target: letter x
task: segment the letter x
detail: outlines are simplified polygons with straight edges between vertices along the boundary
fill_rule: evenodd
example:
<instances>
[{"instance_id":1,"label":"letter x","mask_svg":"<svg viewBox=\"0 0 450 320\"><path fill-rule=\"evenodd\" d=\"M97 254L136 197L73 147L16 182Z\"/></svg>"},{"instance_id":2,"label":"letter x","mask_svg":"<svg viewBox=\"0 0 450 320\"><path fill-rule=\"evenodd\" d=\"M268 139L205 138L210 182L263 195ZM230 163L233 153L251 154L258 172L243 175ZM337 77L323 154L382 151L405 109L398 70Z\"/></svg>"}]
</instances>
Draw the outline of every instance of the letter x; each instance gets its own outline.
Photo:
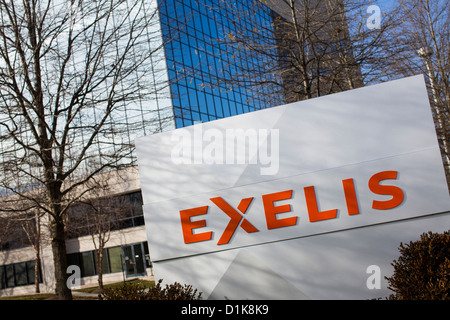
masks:
<instances>
[{"instance_id":1,"label":"letter x","mask_svg":"<svg viewBox=\"0 0 450 320\"><path fill-rule=\"evenodd\" d=\"M256 228L246 219L237 211L224 200L220 197L219 197L209 199L215 204L225 213L231 218L227 226L217 244L218 245L227 244L230 240L238 226L239 226L243 229L248 233L258 232L259 230ZM253 197L247 198L241 200L237 208L244 215L253 199Z\"/></svg>"}]
</instances>

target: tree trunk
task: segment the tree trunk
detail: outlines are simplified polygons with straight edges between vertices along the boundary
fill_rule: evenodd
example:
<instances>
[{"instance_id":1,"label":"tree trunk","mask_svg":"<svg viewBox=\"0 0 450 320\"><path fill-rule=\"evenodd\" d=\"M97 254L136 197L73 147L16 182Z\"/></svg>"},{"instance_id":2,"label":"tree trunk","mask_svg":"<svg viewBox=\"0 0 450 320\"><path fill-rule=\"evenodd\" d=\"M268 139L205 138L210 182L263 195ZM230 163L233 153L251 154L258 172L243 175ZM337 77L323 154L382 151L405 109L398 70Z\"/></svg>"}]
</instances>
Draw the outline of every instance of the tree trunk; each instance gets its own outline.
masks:
<instances>
[{"instance_id":1,"label":"tree trunk","mask_svg":"<svg viewBox=\"0 0 450 320\"><path fill-rule=\"evenodd\" d=\"M39 272L41 264L40 257L40 253L39 246L36 250L35 254L35 277L34 275L35 283L35 293L40 293L39 276Z\"/></svg>"},{"instance_id":2,"label":"tree trunk","mask_svg":"<svg viewBox=\"0 0 450 320\"><path fill-rule=\"evenodd\" d=\"M59 300L72 300L72 295L71 291L68 287L66 282L68 277L67 272L67 267L68 267L66 250L65 239L64 225L63 221L61 217L57 217L56 220L53 216L51 223L51 229L53 258L55 271L55 291L57 296Z\"/></svg>"},{"instance_id":3,"label":"tree trunk","mask_svg":"<svg viewBox=\"0 0 450 320\"><path fill-rule=\"evenodd\" d=\"M40 293L40 286L39 281L41 265L40 248L41 234L40 217L38 212L36 212L35 215L35 219L36 227L34 247L35 249L35 291L36 293Z\"/></svg>"},{"instance_id":4,"label":"tree trunk","mask_svg":"<svg viewBox=\"0 0 450 320\"><path fill-rule=\"evenodd\" d=\"M102 247L97 250L97 265L98 281L99 289L102 294L104 290L103 285L103 270L102 266L103 262L103 249Z\"/></svg>"}]
</instances>

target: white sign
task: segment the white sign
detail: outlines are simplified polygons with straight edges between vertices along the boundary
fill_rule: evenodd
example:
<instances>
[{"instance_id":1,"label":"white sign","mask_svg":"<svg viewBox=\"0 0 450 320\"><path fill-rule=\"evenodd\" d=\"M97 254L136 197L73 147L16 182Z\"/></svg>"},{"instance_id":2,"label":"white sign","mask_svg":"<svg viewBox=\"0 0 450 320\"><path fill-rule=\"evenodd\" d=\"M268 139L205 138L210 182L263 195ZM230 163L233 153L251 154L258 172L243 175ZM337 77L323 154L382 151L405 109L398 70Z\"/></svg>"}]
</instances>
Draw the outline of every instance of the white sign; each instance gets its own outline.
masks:
<instances>
[{"instance_id":1,"label":"white sign","mask_svg":"<svg viewBox=\"0 0 450 320\"><path fill-rule=\"evenodd\" d=\"M423 76L408 78L192 126L138 139L136 143L147 233L156 276L168 282L188 282L203 291L203 296L212 299L233 298L237 299L364 298L388 294L384 280L378 281L377 274L390 271L389 263L396 257L398 244L418 237L422 232L444 230L449 224L450 200Z\"/></svg>"}]
</instances>

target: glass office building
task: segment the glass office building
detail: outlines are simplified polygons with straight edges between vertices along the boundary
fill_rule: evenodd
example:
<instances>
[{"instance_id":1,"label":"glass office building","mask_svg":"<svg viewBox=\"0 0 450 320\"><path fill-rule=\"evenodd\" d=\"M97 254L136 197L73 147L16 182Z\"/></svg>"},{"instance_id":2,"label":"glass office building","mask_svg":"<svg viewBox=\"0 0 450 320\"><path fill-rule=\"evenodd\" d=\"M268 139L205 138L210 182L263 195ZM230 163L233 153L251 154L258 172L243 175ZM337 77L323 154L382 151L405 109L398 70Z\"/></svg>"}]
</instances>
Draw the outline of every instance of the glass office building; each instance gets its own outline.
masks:
<instances>
[{"instance_id":1,"label":"glass office building","mask_svg":"<svg viewBox=\"0 0 450 320\"><path fill-rule=\"evenodd\" d=\"M248 36L257 39L262 33L253 31L264 25L265 38L269 40L275 14L269 7L261 6L255 11L254 0L223 1L201 0L145 0L135 17L152 20L140 36L139 45L128 53L128 60L144 59L142 52L154 52L118 89L126 95L143 97L135 100L115 103L114 112L104 120L104 105L97 104L81 109L77 116L85 129L70 131L70 144L66 151L65 163L69 166L77 162L76 152L87 144L98 123L105 121L101 131L95 138L93 145L87 152L89 161L84 161L70 178L76 180L92 170L93 165L106 163L122 149L123 155L120 165L136 165L134 153L125 154L136 138L154 133L244 113L273 106L282 102L275 103L266 101L270 86L246 86L245 76L236 83L232 80L239 75L239 70L264 68L269 63L277 63L264 56L258 57L247 55L245 50L237 50L226 41L228 36L238 30L248 30ZM84 61L91 51L86 41L77 43L77 54L64 60L67 39L58 36L53 42L62 55L46 55L42 58L44 85L49 90L48 110L52 109L52 95L56 89L59 70L66 62L71 73L82 76L84 64L88 65L90 61ZM0 142L0 151L5 164L10 157L20 157L23 150L3 138ZM108 79L92 89L93 100L107 101L108 86L115 80L108 78L109 69L105 67L105 75ZM71 86L74 81L70 80L63 93L63 106L71 102L71 94L78 88ZM102 55L102 65L114 65L114 54L108 52ZM127 8L126 1L112 14L111 19L125 19L121 11ZM39 165L24 165L23 171L33 172L35 176L40 176ZM57 15L67 10L62 2L56 1L52 12ZM1 123L9 121L10 114L0 113ZM116 45L119 49L127 36L122 34ZM34 181L25 181L29 188L35 188ZM1 126L0 136L7 136L8 132ZM28 142L29 137L24 135L22 139ZM236 16L236 12L248 14ZM158 49L164 42L164 50ZM88 21L93 17L86 15ZM130 89L126 84L133 84ZM85 24L84 20L78 24Z\"/></svg>"},{"instance_id":2,"label":"glass office building","mask_svg":"<svg viewBox=\"0 0 450 320\"><path fill-rule=\"evenodd\" d=\"M160 18L163 38L166 43L165 50L175 122L177 128L190 125L199 122L204 122L257 110L273 106L266 99L268 87L245 86L245 79L239 79L239 84L233 82L233 77L238 76L238 70L264 68L269 63L266 55L259 57L245 55L245 50L236 50L227 43L227 37L237 31L235 23L246 23L245 27L240 26L239 30L248 30L250 37L262 36L259 32L252 32L261 25L265 27L260 29L270 33L273 26L274 11L263 5L256 12L251 9L252 0L240 0L231 2L204 0L162 0L160 4ZM235 12L247 13L246 18L237 20Z\"/></svg>"},{"instance_id":3,"label":"glass office building","mask_svg":"<svg viewBox=\"0 0 450 320\"><path fill-rule=\"evenodd\" d=\"M239 74L238 70L263 68L274 61L267 61L267 57L246 56L245 50L236 50L226 42L227 37L236 31L236 23L244 23L249 36L254 35L256 41L259 34L253 31L263 25L269 39L275 14L271 9L263 6L255 12L250 9L253 0L222 1L202 0L146 0L144 14L150 14L158 7L158 19L148 29L148 42L143 42L139 50L153 50L164 43L164 50L152 57L142 74L136 74L135 82L141 82L140 88L155 87L146 98L119 106L109 121L111 128L98 142L98 148L92 150L92 154L104 152L118 141L132 144L135 138L164 130L173 129L271 107L275 104L266 100L270 87L245 86L245 79L233 80ZM140 208L137 204L123 218L118 229L112 231L111 239L105 249L106 255L104 270L110 280L149 273L151 248L146 245L146 235ZM0 295L29 292L33 291L34 276L33 269L34 250L17 235L14 239L2 239L0 246ZM95 278L89 278L96 275L94 249L90 236L80 226L73 238L66 240L69 263L80 266L84 284L97 282ZM50 248L46 245L43 249L42 262L38 280L42 285L42 291L53 290L53 268ZM120 183L117 189L117 198L136 198L142 204L138 183L130 183ZM80 132L73 140L72 148L85 145L85 132ZM129 161L128 170L135 164L135 155L131 155L122 161ZM236 20L235 11L247 12L246 19ZM94 124L99 122L95 113L86 119ZM2 141L0 145L0 151L8 150L9 146ZM80 174L89 170L90 164L86 163ZM60 61L55 58L44 63L56 64ZM51 85L53 76L48 72L46 76ZM124 125L119 132L113 126ZM139 52L130 52L130 59ZM73 58L74 68L78 60ZM58 12L58 3L53 11ZM133 176L137 181L137 175L133 172Z\"/></svg>"}]
</instances>

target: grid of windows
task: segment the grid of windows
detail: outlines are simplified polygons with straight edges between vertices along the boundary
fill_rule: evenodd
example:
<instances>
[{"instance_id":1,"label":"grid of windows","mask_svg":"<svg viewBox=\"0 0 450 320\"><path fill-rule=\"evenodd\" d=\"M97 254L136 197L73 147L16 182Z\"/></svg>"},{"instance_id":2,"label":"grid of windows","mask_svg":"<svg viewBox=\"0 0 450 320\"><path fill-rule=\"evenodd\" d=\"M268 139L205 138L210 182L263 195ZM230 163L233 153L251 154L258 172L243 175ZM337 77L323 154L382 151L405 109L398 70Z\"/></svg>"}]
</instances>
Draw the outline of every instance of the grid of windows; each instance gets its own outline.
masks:
<instances>
[{"instance_id":1,"label":"grid of windows","mask_svg":"<svg viewBox=\"0 0 450 320\"><path fill-rule=\"evenodd\" d=\"M66 231L68 238L74 238L91 234L98 231L99 229L105 232L140 226L145 225L142 206L143 204L142 193L139 191L126 194L92 200L90 203L81 203L73 205L69 211Z\"/></svg>"},{"instance_id":2,"label":"grid of windows","mask_svg":"<svg viewBox=\"0 0 450 320\"><path fill-rule=\"evenodd\" d=\"M228 35L236 31L233 12L251 12L249 5L252 1L244 0L234 1L230 4L207 0L166 0L161 3L160 10L160 17L164 41L168 42L165 47L176 126L181 127L191 125L197 122L203 122L244 113L273 106L267 103L264 98L265 94L242 84L242 78L239 86L233 84L232 78L237 75L238 70L246 69L263 68L265 63L264 57L245 56L244 51L235 51L225 40ZM240 20L239 23L247 23L246 28L250 33L261 25L273 26L273 11L266 7L248 15L245 21ZM254 37L261 36L258 32L254 32ZM259 90L271 90L266 87Z\"/></svg>"},{"instance_id":3,"label":"grid of windows","mask_svg":"<svg viewBox=\"0 0 450 320\"><path fill-rule=\"evenodd\" d=\"M154 33L160 21L163 40L167 43L165 47L165 55L170 86L170 103L167 92L159 87L154 90L158 94L150 101L138 101L134 103L126 104L111 116L111 125L123 124L124 132L116 132L111 129L110 135L105 135L106 144L115 139L126 140L131 144L135 137L148 134L157 131L154 127L155 113L159 115L158 127L165 127L161 121L166 115L172 104L176 128L244 113L273 106L267 103L258 91L242 85L242 80L238 86L229 81L237 74L238 69L261 68L265 63L253 57L248 57L241 51L236 51L224 41L230 32L236 31L233 21L233 11L251 11L248 6L251 0L236 0L229 4L234 7L218 6L219 2L208 0L160 0L159 19L147 31L149 49L152 43L160 44L159 31ZM121 211L112 227L113 230L143 225L142 200L140 192L121 196L114 199L101 199L97 202L108 202L101 207L109 207L113 211ZM34 261L0 266L0 284L2 288L34 283ZM83 276L96 275L95 260L93 251L69 255L69 261L80 266ZM251 31L261 25L272 26L273 12L268 8L264 8L248 17L246 29ZM121 247L106 249L104 273L122 271ZM154 77L158 75L155 70L164 73L166 69L160 66L165 56L159 53L152 61L150 68ZM90 234L89 225L85 223L74 227L78 230L68 230L67 235L75 237ZM21 152L2 141L0 147L4 158L10 153ZM76 131L80 134L73 137L74 145L84 146L85 133ZM79 205L78 215L81 220L86 207ZM51 73L46 72L46 80L51 82ZM98 149L106 150L99 140ZM92 114L92 122L97 122L96 115ZM153 2L149 1L149 8L153 8ZM44 59L44 65L52 61ZM30 190L38 187L30 185ZM158 85L149 81L150 85ZM97 152L94 147L93 153Z\"/></svg>"},{"instance_id":4,"label":"grid of windows","mask_svg":"<svg viewBox=\"0 0 450 320\"><path fill-rule=\"evenodd\" d=\"M72 173L69 180L77 180L115 158L114 165L135 165L135 153L128 147L133 145L135 138L151 134L174 127L170 94L167 87L164 51L158 49L162 42L159 19L157 13L157 0L141 1L115 1L111 15L105 13L105 18L99 18L96 7L102 6L96 2L57 1L49 3L49 7L38 8L37 16L48 17L42 21L47 40L38 39L45 44L40 61L44 91L45 119L50 120L57 109L61 112L58 122L49 120L47 131L52 131L56 141L54 147L64 145L64 168L78 167ZM28 149L24 150L23 145L34 146L36 142L31 130L26 126L14 131L14 136L24 142L20 144L10 137L11 133L6 128L22 122L22 113L14 114L15 109L1 108L0 113L0 122L6 124L0 128L0 161L4 168L20 166L13 178L9 177L10 172L6 169L1 175L7 177L2 181L12 181L8 188L35 189L42 187L42 166L38 156ZM7 87L2 95L4 105L15 105L14 94L9 95ZM126 55L123 64L123 73L116 75L114 71L121 55ZM93 143L86 153L85 160L78 165L78 155L93 139ZM0 196L7 196L15 193L6 188L0 188ZM18 59L14 59L14 69L22 70ZM115 100L112 113L107 104L111 99ZM25 56L31 55L28 46L24 43ZM23 11L23 6L17 1L15 10ZM74 27L72 42L66 37ZM12 32L9 26L4 31L7 36ZM18 86L21 87L24 76L20 76ZM24 157L28 160L20 163L16 160ZM132 51L124 44L133 43ZM27 99L31 99L24 88L23 93ZM68 43L73 43L73 49L68 48ZM98 124L105 122L99 131ZM133 39L127 40L130 34L134 35ZM14 183L20 178L19 187ZM54 29L48 23L55 23ZM57 122L57 128L50 127ZM89 92L84 98L83 92ZM72 122L63 122L67 118ZM100 27L103 32L96 32ZM107 39L99 44L101 39Z\"/></svg>"},{"instance_id":5,"label":"grid of windows","mask_svg":"<svg viewBox=\"0 0 450 320\"><path fill-rule=\"evenodd\" d=\"M35 283L35 261L33 260L11 264L0 266L0 289L12 288L17 286L30 285ZM42 284L41 273L39 269L39 282Z\"/></svg>"},{"instance_id":6,"label":"grid of windows","mask_svg":"<svg viewBox=\"0 0 450 320\"><path fill-rule=\"evenodd\" d=\"M82 277L92 276L97 274L96 262L95 255L95 251L86 251L84 252L79 252L67 255L68 263L70 265L76 265L80 267ZM104 274L115 272L122 272L121 255L121 251L120 247L110 248L104 249L103 253L102 270Z\"/></svg>"},{"instance_id":7,"label":"grid of windows","mask_svg":"<svg viewBox=\"0 0 450 320\"><path fill-rule=\"evenodd\" d=\"M116 146L132 145L135 138L170 128L187 126L199 121L203 122L273 106L265 101L264 96L242 84L237 85L224 81L233 78L239 69L259 68L265 64L254 57L247 57L243 51L236 51L224 41L229 33L236 31L234 11L251 12L250 6L253 0L222 1L202 0L147 0L142 15L151 17L159 2L159 16L155 15L150 24L142 35L143 39L140 46L130 53L130 60L140 51L144 52L152 51L165 41L165 51L159 50L145 64L144 76L137 74L130 83L139 83L137 95L146 97L118 106L104 127L104 134L99 135L95 145L88 153L96 156L83 163L74 173L73 179L83 175L103 160L101 155L118 154L123 149ZM66 151L67 166L77 161L77 150L85 145L90 136L87 130L74 130L70 134L70 146ZM248 19L237 21L248 25L245 29L250 31L262 25L271 27L273 20L273 13L267 6L248 15ZM30 158L23 166L22 185L33 190L42 186L29 176L40 177L41 171L40 161L27 154ZM63 63L64 57L42 56L42 61L45 86L53 90L55 86L55 71L50 67L55 63ZM23 149L12 141L0 140L1 159L5 164L12 160L25 156ZM78 119L78 123L94 128L100 121L99 109L102 105L97 108L93 106L86 117ZM78 55L73 55L68 63L75 70L87 49L88 43L79 46ZM131 165L135 163L135 155L132 151L122 160L122 164ZM65 11L59 7L65 4L58 2L52 10L52 14ZM55 46L63 51L66 40L55 40ZM8 122L8 114L1 115L2 122ZM0 136L8 136L4 128L0 128ZM5 196L9 194L7 189L0 189L0 193ZM70 96L63 95L64 103L71 101ZM169 91L166 85L166 75L171 82ZM104 87L98 87L99 93L104 94ZM112 15L118 20L120 10ZM24 141L31 139L30 135L23 137ZM92 126L86 125L86 121L92 121ZM66 89L64 94L74 91ZM104 65L112 64L105 60ZM255 38L261 34L255 33ZM175 117L174 124L171 117Z\"/></svg>"},{"instance_id":8,"label":"grid of windows","mask_svg":"<svg viewBox=\"0 0 450 320\"><path fill-rule=\"evenodd\" d=\"M108 248L103 249L102 273L104 274L120 272L125 272L128 265L127 257L123 253L123 247L119 246ZM67 255L68 263L70 265L76 265L80 267L81 277L93 276L98 274L95 251L91 249L91 251L78 252ZM142 246L144 250L145 259L143 259L144 265L141 267L150 268L151 264L149 256L149 251L147 241L136 245L137 246ZM129 246L125 246L126 249Z\"/></svg>"}]
</instances>

